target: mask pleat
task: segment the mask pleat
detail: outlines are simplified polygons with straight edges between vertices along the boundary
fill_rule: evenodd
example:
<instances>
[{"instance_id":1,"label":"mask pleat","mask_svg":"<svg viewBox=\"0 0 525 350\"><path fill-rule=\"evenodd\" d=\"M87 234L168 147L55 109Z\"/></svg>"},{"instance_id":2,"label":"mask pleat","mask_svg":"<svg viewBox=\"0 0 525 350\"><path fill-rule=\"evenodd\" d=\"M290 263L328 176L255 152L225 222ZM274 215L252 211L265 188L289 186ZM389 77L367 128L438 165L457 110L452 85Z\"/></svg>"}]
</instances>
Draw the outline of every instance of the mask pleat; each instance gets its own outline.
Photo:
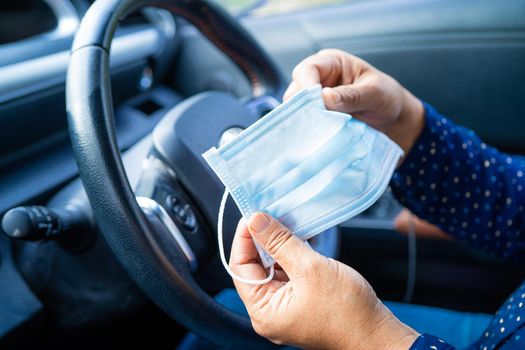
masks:
<instances>
[{"instance_id":1,"label":"mask pleat","mask_svg":"<svg viewBox=\"0 0 525 350\"><path fill-rule=\"evenodd\" d=\"M273 129L281 126L282 122L289 119L295 119L299 116L303 115L307 110L325 110L324 104L320 94L313 94L306 90L304 90L295 96L287 103L279 106L262 118L257 121L235 138L228 143L220 147L220 152L224 160L228 161L233 158L244 152L253 145L258 143L259 139L267 139L267 136L271 134Z\"/></svg>"},{"instance_id":2,"label":"mask pleat","mask_svg":"<svg viewBox=\"0 0 525 350\"><path fill-rule=\"evenodd\" d=\"M332 138L303 161L298 164L289 171L278 178L252 197L252 201L258 206L262 208L267 208L273 203L277 201L285 195L308 181L318 174L324 169L332 164L336 160L344 161L344 155L349 154L351 150L358 153L359 158L365 156L367 151L366 147L358 146L364 135L364 130L359 123L349 120L341 130Z\"/></svg>"},{"instance_id":3,"label":"mask pleat","mask_svg":"<svg viewBox=\"0 0 525 350\"><path fill-rule=\"evenodd\" d=\"M362 160L366 157L368 148L366 143L372 141L365 138L361 138L360 142L356 143L351 146L353 152L345 152L343 153L320 171L313 177L308 180L301 185L290 191L285 195L270 205L263 210L276 217L279 217L313 198L320 193L335 180L342 173L349 168L354 169L359 173L364 173L366 169L363 166Z\"/></svg>"},{"instance_id":4,"label":"mask pleat","mask_svg":"<svg viewBox=\"0 0 525 350\"><path fill-rule=\"evenodd\" d=\"M399 157L392 157L393 150L386 144L376 139L372 146L375 150L361 165L365 168L364 170L353 167L346 169L331 183L316 195L287 212L282 215L278 216L279 220L288 227L299 228L299 225L306 226L313 221L320 217L325 217L346 206L356 207L365 202L368 197L372 197L378 192L382 193L389 182L382 181L386 173L390 175L389 169L393 167L397 162ZM303 239L310 238L303 236L301 232L293 232L299 234ZM350 198L354 200L349 201Z\"/></svg>"},{"instance_id":5,"label":"mask pleat","mask_svg":"<svg viewBox=\"0 0 525 350\"><path fill-rule=\"evenodd\" d=\"M318 109L307 109L293 119L284 121L276 128L271 130L271 134L266 138L253 145L248 146L237 156L231 158L228 163L235 164L235 174L237 178L242 179L242 183L249 193L257 193L287 173L314 153L341 131L349 119L346 115L340 113L327 119ZM254 172L253 169L261 169Z\"/></svg>"}]
</instances>

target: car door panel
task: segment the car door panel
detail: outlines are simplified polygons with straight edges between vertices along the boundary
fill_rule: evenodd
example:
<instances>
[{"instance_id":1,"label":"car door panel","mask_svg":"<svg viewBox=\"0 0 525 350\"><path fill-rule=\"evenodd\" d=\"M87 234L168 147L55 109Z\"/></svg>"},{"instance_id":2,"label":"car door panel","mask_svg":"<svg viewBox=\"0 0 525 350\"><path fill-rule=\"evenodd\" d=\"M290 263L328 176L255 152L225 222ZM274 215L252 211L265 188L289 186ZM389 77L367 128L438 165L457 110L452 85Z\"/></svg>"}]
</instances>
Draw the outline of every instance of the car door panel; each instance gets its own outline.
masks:
<instances>
[{"instance_id":1,"label":"car door panel","mask_svg":"<svg viewBox=\"0 0 525 350\"><path fill-rule=\"evenodd\" d=\"M521 136L525 131L520 125L522 112L525 108L525 91L516 77L525 76L525 22L525 0L507 0L496 2L488 0L476 1L405 0L401 1L358 1L323 9L266 18L246 18L243 22L247 28L272 55L287 76L294 66L305 57L323 48L339 48L360 56L396 78L418 96L434 104L445 114L475 130L489 142L505 149L520 152L525 152L525 141ZM186 90L190 93L218 87L229 89L240 95L247 94L248 84L239 84L244 78L216 54L210 56L203 53L211 51L207 42L194 31L186 35L181 52L181 66L186 71L191 70L191 60L199 60L192 66L198 66L201 59L206 65L220 68L213 77L207 77L202 81L190 83ZM191 80L187 72L176 71L180 82ZM191 77L199 79L199 72L192 72ZM477 102L466 105L465 100Z\"/></svg>"}]
</instances>

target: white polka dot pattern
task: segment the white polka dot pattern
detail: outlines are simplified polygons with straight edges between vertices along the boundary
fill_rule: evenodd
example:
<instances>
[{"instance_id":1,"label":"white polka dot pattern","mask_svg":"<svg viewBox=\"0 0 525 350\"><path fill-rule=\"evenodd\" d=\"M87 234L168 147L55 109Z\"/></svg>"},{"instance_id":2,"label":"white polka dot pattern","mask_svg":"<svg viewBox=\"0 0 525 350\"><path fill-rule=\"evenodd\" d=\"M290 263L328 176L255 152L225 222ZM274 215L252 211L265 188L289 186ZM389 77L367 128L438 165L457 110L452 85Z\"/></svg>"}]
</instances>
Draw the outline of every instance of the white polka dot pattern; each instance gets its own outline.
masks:
<instances>
[{"instance_id":1,"label":"white polka dot pattern","mask_svg":"<svg viewBox=\"0 0 525 350\"><path fill-rule=\"evenodd\" d=\"M435 336L428 334L421 334L415 342L411 347L410 350L451 350L455 349L455 348L441 339Z\"/></svg>"},{"instance_id":2,"label":"white polka dot pattern","mask_svg":"<svg viewBox=\"0 0 525 350\"><path fill-rule=\"evenodd\" d=\"M445 118L429 105L425 104L426 116L426 124L419 139L392 179L391 185L393 193L399 201L418 216L436 225L457 239L477 248L510 260L521 262L525 261L524 217L525 197L523 189L525 185L525 158L518 156L509 156L483 143L473 131L456 125L451 121ZM525 285L521 285L509 298L496 314L488 328L471 347L471 349L487 350L492 349L508 350L525 349ZM435 344L435 338L427 334L419 337L410 350L454 349L446 343Z\"/></svg>"},{"instance_id":3,"label":"white polka dot pattern","mask_svg":"<svg viewBox=\"0 0 525 350\"><path fill-rule=\"evenodd\" d=\"M518 156L509 156L483 143L473 131L456 125L439 114L431 107L426 104L426 125L420 138L391 181L391 187L398 200L420 217L436 225L459 240L508 260L525 261L525 238L523 234L524 228L525 188L525 158Z\"/></svg>"}]
</instances>

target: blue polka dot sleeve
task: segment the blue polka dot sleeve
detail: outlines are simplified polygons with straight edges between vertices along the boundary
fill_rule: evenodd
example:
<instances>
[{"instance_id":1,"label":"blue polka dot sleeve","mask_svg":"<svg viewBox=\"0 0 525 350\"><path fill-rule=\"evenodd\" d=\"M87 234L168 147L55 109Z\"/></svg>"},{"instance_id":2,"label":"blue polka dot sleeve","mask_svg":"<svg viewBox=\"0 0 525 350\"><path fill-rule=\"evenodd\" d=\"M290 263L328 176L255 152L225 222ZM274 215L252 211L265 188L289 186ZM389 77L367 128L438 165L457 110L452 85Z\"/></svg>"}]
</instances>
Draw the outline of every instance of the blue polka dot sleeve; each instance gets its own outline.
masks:
<instances>
[{"instance_id":1,"label":"blue polka dot sleeve","mask_svg":"<svg viewBox=\"0 0 525 350\"><path fill-rule=\"evenodd\" d=\"M392 189L397 199L419 217L437 226L457 239L483 250L509 260L525 262L523 230L525 225L524 219L525 195L525 162L523 157L507 155L483 143L473 131L457 125L441 115L429 105L425 103L426 121L425 126L420 137L402 164L395 173L391 183Z\"/></svg>"},{"instance_id":2,"label":"blue polka dot sleeve","mask_svg":"<svg viewBox=\"0 0 525 350\"><path fill-rule=\"evenodd\" d=\"M451 350L455 349L455 348L441 339L432 335L428 334L423 334L419 336L409 350Z\"/></svg>"},{"instance_id":3,"label":"blue polka dot sleeve","mask_svg":"<svg viewBox=\"0 0 525 350\"><path fill-rule=\"evenodd\" d=\"M391 182L392 189L397 199L418 216L440 227L443 231L468 244L506 259L521 262L525 262L523 231L524 233L525 179L525 161L523 157L504 154L482 142L474 132L463 127L458 126L438 113L435 109L425 104L426 122L421 135L403 163L397 170ZM487 350L491 349L510 350L525 349L525 284L522 284L507 300L498 311L488 327L472 345L470 349ZM428 334L424 334L412 345L411 350L452 349L453 347Z\"/></svg>"}]
</instances>

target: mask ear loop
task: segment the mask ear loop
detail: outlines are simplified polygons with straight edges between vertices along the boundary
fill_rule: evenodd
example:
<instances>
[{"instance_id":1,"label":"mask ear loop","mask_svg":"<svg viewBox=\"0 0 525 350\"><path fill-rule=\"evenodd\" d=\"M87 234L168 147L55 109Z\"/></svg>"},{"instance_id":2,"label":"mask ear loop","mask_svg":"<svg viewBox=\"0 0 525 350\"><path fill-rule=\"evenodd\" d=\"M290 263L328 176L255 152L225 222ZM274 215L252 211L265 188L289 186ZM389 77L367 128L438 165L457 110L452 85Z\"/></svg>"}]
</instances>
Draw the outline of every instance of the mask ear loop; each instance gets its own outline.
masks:
<instances>
[{"instance_id":1,"label":"mask ear loop","mask_svg":"<svg viewBox=\"0 0 525 350\"><path fill-rule=\"evenodd\" d=\"M265 284L269 282L273 279L274 275L274 267L273 265L270 267L269 276L262 280L256 280L246 279L239 276L232 271L226 259L224 250L223 235L223 220L225 208L229 193L227 189L225 189L221 201L218 214L218 221L217 225L218 235L218 242L220 257L223 265L225 269L232 278L237 281L245 284L256 285L261 285Z\"/></svg>"}]
</instances>

